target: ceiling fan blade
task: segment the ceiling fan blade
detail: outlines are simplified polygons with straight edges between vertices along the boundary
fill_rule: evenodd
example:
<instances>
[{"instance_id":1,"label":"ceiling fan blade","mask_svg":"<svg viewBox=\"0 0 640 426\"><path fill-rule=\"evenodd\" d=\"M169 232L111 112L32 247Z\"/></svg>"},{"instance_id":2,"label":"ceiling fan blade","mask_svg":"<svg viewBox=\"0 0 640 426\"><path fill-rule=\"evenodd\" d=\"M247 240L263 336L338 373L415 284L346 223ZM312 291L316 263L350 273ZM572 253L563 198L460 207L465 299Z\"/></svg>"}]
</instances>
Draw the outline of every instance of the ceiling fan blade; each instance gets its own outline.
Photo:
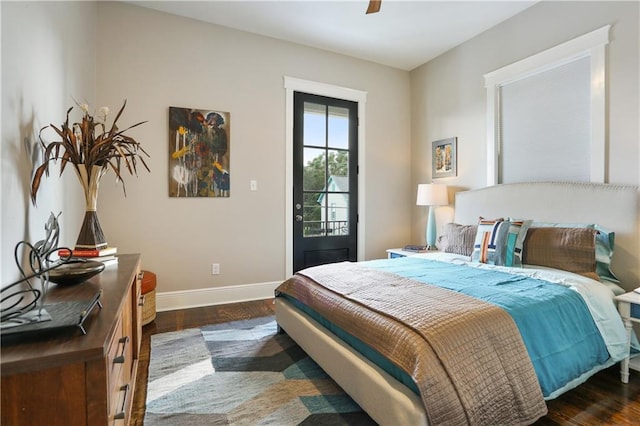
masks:
<instances>
[{"instance_id":1,"label":"ceiling fan blade","mask_svg":"<svg viewBox=\"0 0 640 426\"><path fill-rule=\"evenodd\" d=\"M369 5L366 11L366 14L376 13L380 11L381 3L382 0L370 0Z\"/></svg>"}]
</instances>

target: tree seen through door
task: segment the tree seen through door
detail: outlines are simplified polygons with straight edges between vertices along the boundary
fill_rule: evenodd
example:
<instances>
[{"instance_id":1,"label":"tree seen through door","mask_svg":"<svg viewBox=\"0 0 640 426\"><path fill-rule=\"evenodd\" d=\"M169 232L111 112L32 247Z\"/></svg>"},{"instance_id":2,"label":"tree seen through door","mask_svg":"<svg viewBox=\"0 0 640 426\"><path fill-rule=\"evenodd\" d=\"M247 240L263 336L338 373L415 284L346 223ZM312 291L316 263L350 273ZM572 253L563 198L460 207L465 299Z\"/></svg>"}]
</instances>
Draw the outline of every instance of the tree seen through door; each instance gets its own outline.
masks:
<instances>
[{"instance_id":1,"label":"tree seen through door","mask_svg":"<svg viewBox=\"0 0 640 426\"><path fill-rule=\"evenodd\" d=\"M322 192L304 192L305 219L304 236L308 237L330 235L341 235L348 234L348 207L346 203L348 195L344 193L348 190L348 151L332 151L325 155L321 154L308 161L304 168L304 177L305 185L309 188L321 188Z\"/></svg>"}]
</instances>

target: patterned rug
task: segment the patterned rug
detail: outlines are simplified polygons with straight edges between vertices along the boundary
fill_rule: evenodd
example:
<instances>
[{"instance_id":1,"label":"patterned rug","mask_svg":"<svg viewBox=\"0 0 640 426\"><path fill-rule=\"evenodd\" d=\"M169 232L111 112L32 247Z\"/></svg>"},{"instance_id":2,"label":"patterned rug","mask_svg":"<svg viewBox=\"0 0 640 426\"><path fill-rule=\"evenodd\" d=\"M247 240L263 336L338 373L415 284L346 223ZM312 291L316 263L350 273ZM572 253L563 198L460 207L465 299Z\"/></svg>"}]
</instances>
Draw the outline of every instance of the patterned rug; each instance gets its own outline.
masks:
<instances>
[{"instance_id":1,"label":"patterned rug","mask_svg":"<svg viewBox=\"0 0 640 426\"><path fill-rule=\"evenodd\" d=\"M349 396L286 334L277 334L275 321L273 316L154 335L151 338L151 353L144 425L189 425L371 425L375 424Z\"/></svg>"}]
</instances>

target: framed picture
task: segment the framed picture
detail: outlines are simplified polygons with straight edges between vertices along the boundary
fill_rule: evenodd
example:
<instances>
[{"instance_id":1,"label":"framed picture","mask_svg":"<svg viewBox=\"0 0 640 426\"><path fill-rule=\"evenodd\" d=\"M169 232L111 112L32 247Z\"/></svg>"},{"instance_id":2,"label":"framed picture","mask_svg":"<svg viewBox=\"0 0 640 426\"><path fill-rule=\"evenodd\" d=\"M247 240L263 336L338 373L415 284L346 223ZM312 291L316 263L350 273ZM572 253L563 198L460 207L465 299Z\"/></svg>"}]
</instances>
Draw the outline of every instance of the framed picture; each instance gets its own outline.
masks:
<instances>
[{"instance_id":1,"label":"framed picture","mask_svg":"<svg viewBox=\"0 0 640 426\"><path fill-rule=\"evenodd\" d=\"M169 197L230 197L230 113L216 110L204 110L191 108L169 107Z\"/></svg>"},{"instance_id":2,"label":"framed picture","mask_svg":"<svg viewBox=\"0 0 640 426\"><path fill-rule=\"evenodd\" d=\"M448 138L432 142L432 177L436 178L457 176L457 137Z\"/></svg>"}]
</instances>

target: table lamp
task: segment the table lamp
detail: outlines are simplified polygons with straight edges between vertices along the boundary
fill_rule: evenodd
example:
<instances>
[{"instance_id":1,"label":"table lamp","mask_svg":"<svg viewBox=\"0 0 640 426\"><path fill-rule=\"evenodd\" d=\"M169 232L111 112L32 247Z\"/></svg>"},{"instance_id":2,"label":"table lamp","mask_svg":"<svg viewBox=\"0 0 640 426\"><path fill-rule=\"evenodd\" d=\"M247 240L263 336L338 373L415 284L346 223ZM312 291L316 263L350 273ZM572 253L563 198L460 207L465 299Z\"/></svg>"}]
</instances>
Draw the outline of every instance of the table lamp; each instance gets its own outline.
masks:
<instances>
[{"instance_id":1,"label":"table lamp","mask_svg":"<svg viewBox=\"0 0 640 426\"><path fill-rule=\"evenodd\" d=\"M436 249L436 230L435 207L437 206L448 205L448 197L447 186L443 184L419 184L418 187L416 205L423 206L429 206L429 211L426 229L426 243L428 251Z\"/></svg>"}]
</instances>

